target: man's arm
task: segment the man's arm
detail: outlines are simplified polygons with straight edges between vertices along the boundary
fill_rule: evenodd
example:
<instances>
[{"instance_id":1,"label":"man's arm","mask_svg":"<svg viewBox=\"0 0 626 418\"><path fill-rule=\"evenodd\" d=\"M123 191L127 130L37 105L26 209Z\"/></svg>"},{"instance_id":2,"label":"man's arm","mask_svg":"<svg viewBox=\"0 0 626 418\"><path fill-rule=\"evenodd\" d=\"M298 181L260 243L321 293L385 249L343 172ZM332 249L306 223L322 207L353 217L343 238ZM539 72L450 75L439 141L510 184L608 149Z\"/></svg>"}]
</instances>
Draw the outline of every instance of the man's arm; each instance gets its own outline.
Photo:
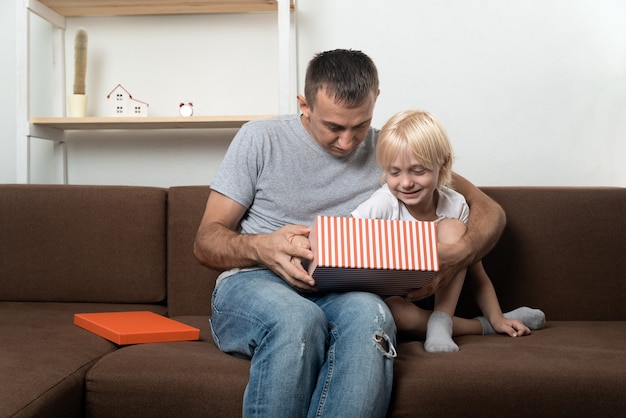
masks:
<instances>
[{"instance_id":1,"label":"man's arm","mask_svg":"<svg viewBox=\"0 0 626 418\"><path fill-rule=\"evenodd\" d=\"M205 211L194 242L194 253L199 262L209 267L219 270L265 265L294 287L304 290L309 290L313 288L314 282L299 262L293 262L302 258L312 259L312 252L305 246L292 244L294 236L307 236L310 231L307 226L288 225L270 234L258 235L240 234L236 231L240 222L246 211L245 207L222 194L211 190L206 206Z\"/></svg>"},{"instance_id":2,"label":"man's arm","mask_svg":"<svg viewBox=\"0 0 626 418\"><path fill-rule=\"evenodd\" d=\"M440 270L436 275L426 286L411 293L406 298L410 300L420 300L434 293L438 288L447 286L459 271L480 260L495 246L506 224L506 217L502 208L473 184L458 174L453 173L453 188L464 196L470 208L470 215L467 230L459 242L452 244L440 244L440 248L446 245L446 251L440 252L446 254L445 259L440 258Z\"/></svg>"},{"instance_id":3,"label":"man's arm","mask_svg":"<svg viewBox=\"0 0 626 418\"><path fill-rule=\"evenodd\" d=\"M466 253L464 260L463 267L466 267L482 259L493 249L500 237L506 224L506 216L504 211L501 206L489 197L477 187L460 175L453 173L453 188L464 196L470 208L470 214L467 231L462 238L462 243L466 248Z\"/></svg>"}]
</instances>

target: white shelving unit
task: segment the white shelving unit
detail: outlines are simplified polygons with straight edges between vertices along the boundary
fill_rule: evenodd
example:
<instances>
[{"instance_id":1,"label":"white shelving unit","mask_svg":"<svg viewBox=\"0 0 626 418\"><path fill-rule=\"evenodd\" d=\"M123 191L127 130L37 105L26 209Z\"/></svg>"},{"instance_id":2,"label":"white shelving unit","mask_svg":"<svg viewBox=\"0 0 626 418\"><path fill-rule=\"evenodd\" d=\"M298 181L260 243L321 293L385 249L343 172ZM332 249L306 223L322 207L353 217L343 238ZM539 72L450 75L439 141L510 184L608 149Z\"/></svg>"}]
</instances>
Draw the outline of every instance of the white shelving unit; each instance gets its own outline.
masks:
<instances>
[{"instance_id":1,"label":"white shelving unit","mask_svg":"<svg viewBox=\"0 0 626 418\"><path fill-rule=\"evenodd\" d=\"M163 0L156 2L147 2L143 0L22 0L17 9L17 127L16 162L18 183L30 183L30 148L31 138L39 138L53 141L57 183L67 183L67 161L66 132L76 130L186 129L238 128L246 121L263 118L268 115L240 115L177 117L148 117L126 118L98 117L72 118L65 117L66 76L65 71L65 35L66 19L77 16L106 16L184 14L267 12L277 13L278 36L279 86L279 113L293 112L290 106L291 98L295 96L296 72L295 19L292 12L295 8L294 0L200 0L192 2L185 0ZM53 47L54 79L56 80L52 97L54 117L44 118L30 118L30 82L29 77L30 19L32 12L51 24L54 28Z\"/></svg>"}]
</instances>

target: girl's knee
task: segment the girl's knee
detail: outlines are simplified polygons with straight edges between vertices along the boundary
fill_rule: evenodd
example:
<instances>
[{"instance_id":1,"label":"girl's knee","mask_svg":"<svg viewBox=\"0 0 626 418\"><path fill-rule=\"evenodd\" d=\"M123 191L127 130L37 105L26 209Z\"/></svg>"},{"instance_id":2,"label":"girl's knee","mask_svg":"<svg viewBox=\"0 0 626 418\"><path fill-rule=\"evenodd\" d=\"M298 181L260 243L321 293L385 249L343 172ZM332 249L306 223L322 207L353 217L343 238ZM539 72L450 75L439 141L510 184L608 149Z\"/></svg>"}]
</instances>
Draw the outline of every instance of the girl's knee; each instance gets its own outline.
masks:
<instances>
[{"instance_id":1,"label":"girl's knee","mask_svg":"<svg viewBox=\"0 0 626 418\"><path fill-rule=\"evenodd\" d=\"M437 233L438 241L442 243L448 244L452 244L458 242L465 233L468 227L462 222L458 220L454 219L447 218L440 221L437 226Z\"/></svg>"},{"instance_id":2,"label":"girl's knee","mask_svg":"<svg viewBox=\"0 0 626 418\"><path fill-rule=\"evenodd\" d=\"M394 308L399 307L400 307L405 304L406 301L407 300L399 296L392 296L385 299L385 303L389 306L392 312L393 312Z\"/></svg>"}]
</instances>

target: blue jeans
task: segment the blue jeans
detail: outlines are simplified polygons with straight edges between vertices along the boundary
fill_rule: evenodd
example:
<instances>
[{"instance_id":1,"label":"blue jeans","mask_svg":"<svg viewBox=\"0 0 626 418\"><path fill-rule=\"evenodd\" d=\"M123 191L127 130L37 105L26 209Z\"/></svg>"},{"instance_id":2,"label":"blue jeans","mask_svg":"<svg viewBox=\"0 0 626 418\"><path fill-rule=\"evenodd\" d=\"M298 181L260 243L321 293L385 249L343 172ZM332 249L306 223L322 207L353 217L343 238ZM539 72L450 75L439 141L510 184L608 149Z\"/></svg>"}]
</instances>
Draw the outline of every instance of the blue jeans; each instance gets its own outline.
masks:
<instances>
[{"instance_id":1,"label":"blue jeans","mask_svg":"<svg viewBox=\"0 0 626 418\"><path fill-rule=\"evenodd\" d=\"M238 273L220 281L213 294L211 327L216 344L224 352L251 359L250 377L244 396L243 417L251 417L384 417L389 403L392 386L396 328L391 313L380 297L365 292L336 293L321 295L299 293L272 272L266 269Z\"/></svg>"}]
</instances>

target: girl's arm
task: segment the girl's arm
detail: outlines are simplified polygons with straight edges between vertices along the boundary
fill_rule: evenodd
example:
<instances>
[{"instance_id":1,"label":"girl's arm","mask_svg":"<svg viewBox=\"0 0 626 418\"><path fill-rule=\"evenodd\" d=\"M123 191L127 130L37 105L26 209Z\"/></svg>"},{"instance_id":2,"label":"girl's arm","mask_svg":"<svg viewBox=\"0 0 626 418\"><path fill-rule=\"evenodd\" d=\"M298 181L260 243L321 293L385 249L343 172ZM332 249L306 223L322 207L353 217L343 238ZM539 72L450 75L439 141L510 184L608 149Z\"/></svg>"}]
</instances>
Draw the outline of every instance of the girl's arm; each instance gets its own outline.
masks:
<instances>
[{"instance_id":1,"label":"girl's arm","mask_svg":"<svg viewBox=\"0 0 626 418\"><path fill-rule=\"evenodd\" d=\"M504 317L493 285L484 268L481 260L470 266L475 299L479 308L496 332L508 334L512 337L526 335L531 333L530 329L517 319L509 319Z\"/></svg>"},{"instance_id":2,"label":"girl's arm","mask_svg":"<svg viewBox=\"0 0 626 418\"><path fill-rule=\"evenodd\" d=\"M478 262L470 266L470 270L473 282L474 296L476 302L481 311L490 323L502 316L501 308L495 292L495 289L483 266L482 261L478 261Z\"/></svg>"}]
</instances>

